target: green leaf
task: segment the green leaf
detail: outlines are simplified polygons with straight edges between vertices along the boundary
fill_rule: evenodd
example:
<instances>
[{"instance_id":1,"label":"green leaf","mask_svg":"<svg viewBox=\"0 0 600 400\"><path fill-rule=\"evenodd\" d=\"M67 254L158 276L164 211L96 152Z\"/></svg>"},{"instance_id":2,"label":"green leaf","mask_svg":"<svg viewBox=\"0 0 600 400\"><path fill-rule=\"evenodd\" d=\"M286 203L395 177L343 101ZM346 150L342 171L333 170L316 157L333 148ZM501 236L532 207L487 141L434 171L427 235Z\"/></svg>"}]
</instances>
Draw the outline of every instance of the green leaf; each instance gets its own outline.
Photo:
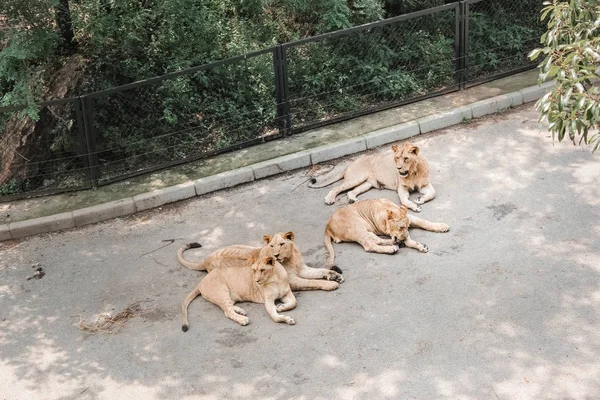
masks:
<instances>
[{"instance_id":1,"label":"green leaf","mask_svg":"<svg viewBox=\"0 0 600 400\"><path fill-rule=\"evenodd\" d=\"M536 48L528 54L528 56L532 61L538 58L538 56L542 53L544 49L540 48Z\"/></svg>"}]
</instances>

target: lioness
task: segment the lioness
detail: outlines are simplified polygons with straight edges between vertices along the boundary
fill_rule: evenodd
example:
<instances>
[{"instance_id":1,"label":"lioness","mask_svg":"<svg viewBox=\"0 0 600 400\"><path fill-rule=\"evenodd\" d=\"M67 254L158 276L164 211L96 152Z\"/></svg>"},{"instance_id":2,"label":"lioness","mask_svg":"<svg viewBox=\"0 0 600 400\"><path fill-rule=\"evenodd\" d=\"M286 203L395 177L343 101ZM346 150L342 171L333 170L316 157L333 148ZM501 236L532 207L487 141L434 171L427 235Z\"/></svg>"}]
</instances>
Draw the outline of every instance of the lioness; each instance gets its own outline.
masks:
<instances>
[{"instance_id":1,"label":"lioness","mask_svg":"<svg viewBox=\"0 0 600 400\"><path fill-rule=\"evenodd\" d=\"M340 270L331 270L323 268L310 268L304 262L300 251L294 242L295 236L293 232L283 233L279 232L271 236L263 236L264 243L272 249L277 261L281 263L287 272L292 290L336 290L344 280ZM184 251L190 248L200 247L199 243L190 243L179 249L177 256L179 262L189 269L210 271L214 269L226 266L236 266L241 267L249 265L248 256L257 256L262 248L242 245L228 246L213 252L202 263L196 263L188 261L183 258Z\"/></svg>"},{"instance_id":2,"label":"lioness","mask_svg":"<svg viewBox=\"0 0 600 400\"><path fill-rule=\"evenodd\" d=\"M296 308L296 300L291 290L286 271L276 260L270 247L266 246L259 253L257 259L252 256L248 259L252 267L226 267L214 269L205 276L191 293L186 296L182 305L183 320L182 329L185 333L189 329L188 316L188 306L198 295L219 306L224 312L226 316L243 326L247 325L249 321L245 311L241 308L233 305L237 302L249 301L257 303L264 303L267 311L275 322L284 322L291 325L296 324L293 318L278 313ZM281 299L282 303L276 306L274 300Z\"/></svg>"},{"instance_id":3,"label":"lioness","mask_svg":"<svg viewBox=\"0 0 600 400\"><path fill-rule=\"evenodd\" d=\"M359 242L367 252L385 253L389 254L396 253L400 247L396 243L402 243L407 247L414 248L422 252L428 252L427 246L410 238L408 228L412 226L435 232L447 232L449 228L448 224L431 222L408 214L406 206L399 206L387 199L368 199L340 208L332 215L325 229L324 243L328 253L327 264L330 268L334 266L334 252L331 240L337 243L344 242ZM391 236L391 239L382 239L379 235Z\"/></svg>"},{"instance_id":4,"label":"lioness","mask_svg":"<svg viewBox=\"0 0 600 400\"><path fill-rule=\"evenodd\" d=\"M393 145L389 151L379 154L361 156L339 173L328 177L324 177L322 181L313 178L308 187L318 188L327 186L343 178L343 184L332 189L325 198L325 203L330 205L334 203L337 195L344 191L355 188L348 193L349 203L357 202L357 196L373 187L396 190L399 196L401 204L417 212L421 211L420 205L435 197L435 191L429 180L429 167L427 162L419 153L419 147L407 142L401 146ZM410 191L418 191L423 194L414 200L409 199Z\"/></svg>"}]
</instances>

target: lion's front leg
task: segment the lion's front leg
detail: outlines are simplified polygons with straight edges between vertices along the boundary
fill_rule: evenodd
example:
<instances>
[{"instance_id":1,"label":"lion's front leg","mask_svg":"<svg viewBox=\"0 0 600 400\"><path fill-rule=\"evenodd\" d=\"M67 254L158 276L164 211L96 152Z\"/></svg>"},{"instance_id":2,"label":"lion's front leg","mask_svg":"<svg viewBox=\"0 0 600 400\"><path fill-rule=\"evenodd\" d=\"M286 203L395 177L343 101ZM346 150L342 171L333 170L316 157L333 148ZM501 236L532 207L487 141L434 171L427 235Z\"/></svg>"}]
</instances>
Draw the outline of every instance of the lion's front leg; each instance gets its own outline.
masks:
<instances>
[{"instance_id":1,"label":"lion's front leg","mask_svg":"<svg viewBox=\"0 0 600 400\"><path fill-rule=\"evenodd\" d=\"M430 182L426 186L422 187L419 191L422 195L416 198L414 201L416 204L420 205L434 198L436 194L435 190Z\"/></svg>"},{"instance_id":2,"label":"lion's front leg","mask_svg":"<svg viewBox=\"0 0 600 400\"><path fill-rule=\"evenodd\" d=\"M428 252L428 246L419 242L415 241L408 236L404 243L406 247L413 248L419 250L419 251L424 253Z\"/></svg>"},{"instance_id":3,"label":"lion's front leg","mask_svg":"<svg viewBox=\"0 0 600 400\"><path fill-rule=\"evenodd\" d=\"M279 312L282 312L294 309L295 308L297 303L294 295L292 291L290 290L286 295L281 298L282 303L277 305L275 309Z\"/></svg>"},{"instance_id":4,"label":"lion's front leg","mask_svg":"<svg viewBox=\"0 0 600 400\"><path fill-rule=\"evenodd\" d=\"M447 232L451 228L447 224L443 223L437 223L428 221L412 215L408 215L410 223L410 227L418 227L422 229L434 232Z\"/></svg>"},{"instance_id":5,"label":"lion's front leg","mask_svg":"<svg viewBox=\"0 0 600 400\"><path fill-rule=\"evenodd\" d=\"M416 212L420 212L421 211L421 207L409 198L410 194L408 190L404 187L400 186L397 191L398 194L400 199L400 203L410 209Z\"/></svg>"},{"instance_id":6,"label":"lion's front leg","mask_svg":"<svg viewBox=\"0 0 600 400\"><path fill-rule=\"evenodd\" d=\"M298 277L306 279L325 279L331 281L335 281L339 283L343 283L344 281L343 275L335 271L323 268L313 268L306 266L308 265L303 264L298 273Z\"/></svg>"},{"instance_id":7,"label":"lion's front leg","mask_svg":"<svg viewBox=\"0 0 600 400\"><path fill-rule=\"evenodd\" d=\"M249 318L245 316L245 311L239 307L234 306L234 302L230 299L224 299L216 304L223 310L226 317L234 321L243 326L247 326L249 322Z\"/></svg>"},{"instance_id":8,"label":"lion's front leg","mask_svg":"<svg viewBox=\"0 0 600 400\"><path fill-rule=\"evenodd\" d=\"M373 252L385 254L393 254L397 252L399 248L397 245L379 245L377 241L373 238L371 233L368 233L363 237L356 241L360 243L367 252Z\"/></svg>"},{"instance_id":9,"label":"lion's front leg","mask_svg":"<svg viewBox=\"0 0 600 400\"><path fill-rule=\"evenodd\" d=\"M278 313L277 308L274 302L275 298L265 296L265 307L272 320L276 322L284 322L290 325L296 324L295 323L294 319L288 316L282 315Z\"/></svg>"},{"instance_id":10,"label":"lion's front leg","mask_svg":"<svg viewBox=\"0 0 600 400\"><path fill-rule=\"evenodd\" d=\"M379 236L373 233L370 233L370 236L374 241L377 245L386 246L391 246L396 244L395 240L390 238L387 239L379 237Z\"/></svg>"},{"instance_id":11,"label":"lion's front leg","mask_svg":"<svg viewBox=\"0 0 600 400\"><path fill-rule=\"evenodd\" d=\"M330 291L339 288L339 283L334 281L311 279L306 279L296 276L294 277L290 277L290 286L293 291L318 290Z\"/></svg>"}]
</instances>

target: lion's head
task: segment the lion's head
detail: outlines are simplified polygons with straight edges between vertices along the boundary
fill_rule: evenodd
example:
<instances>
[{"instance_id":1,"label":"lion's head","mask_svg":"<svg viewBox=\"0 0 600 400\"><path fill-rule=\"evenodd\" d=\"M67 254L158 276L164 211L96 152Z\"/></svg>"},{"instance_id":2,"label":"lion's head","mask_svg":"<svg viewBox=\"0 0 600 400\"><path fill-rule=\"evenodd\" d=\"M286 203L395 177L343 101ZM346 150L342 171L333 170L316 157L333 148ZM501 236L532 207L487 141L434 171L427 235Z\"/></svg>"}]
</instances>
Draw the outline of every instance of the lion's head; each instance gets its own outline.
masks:
<instances>
[{"instance_id":1,"label":"lion's head","mask_svg":"<svg viewBox=\"0 0 600 400\"><path fill-rule=\"evenodd\" d=\"M273 250L268 246L264 246L261 250L259 254L256 258L250 256L249 260L252 264L253 276L253 280L260 285L264 284L274 275L275 271L275 266L277 262L276 258L273 255Z\"/></svg>"},{"instance_id":2,"label":"lion's head","mask_svg":"<svg viewBox=\"0 0 600 400\"><path fill-rule=\"evenodd\" d=\"M291 258L293 254L294 244L294 233L290 231L286 233L279 232L271 236L267 235L263 236L264 241L273 251L273 255L279 262L283 262Z\"/></svg>"},{"instance_id":3,"label":"lion's head","mask_svg":"<svg viewBox=\"0 0 600 400\"><path fill-rule=\"evenodd\" d=\"M387 209L387 217L386 224L387 234L392 237L393 240L398 243L403 242L408 238L410 222L407 215L407 208L403 205L399 207L392 209Z\"/></svg>"},{"instance_id":4,"label":"lion's head","mask_svg":"<svg viewBox=\"0 0 600 400\"><path fill-rule=\"evenodd\" d=\"M408 176L411 171L415 171L417 166L417 161L420 148L410 143L406 142L401 146L395 145L391 146L394 153L394 158L396 166L400 176L404 177Z\"/></svg>"}]
</instances>

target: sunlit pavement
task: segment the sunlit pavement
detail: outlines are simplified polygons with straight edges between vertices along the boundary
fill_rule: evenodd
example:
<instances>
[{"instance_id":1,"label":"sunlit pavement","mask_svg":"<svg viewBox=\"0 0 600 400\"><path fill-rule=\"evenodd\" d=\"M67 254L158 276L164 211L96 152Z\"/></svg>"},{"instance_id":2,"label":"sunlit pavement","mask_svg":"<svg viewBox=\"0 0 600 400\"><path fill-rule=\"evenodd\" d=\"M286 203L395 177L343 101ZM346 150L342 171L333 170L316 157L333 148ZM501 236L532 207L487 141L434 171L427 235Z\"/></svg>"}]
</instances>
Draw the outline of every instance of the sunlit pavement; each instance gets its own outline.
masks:
<instances>
[{"instance_id":1,"label":"sunlit pavement","mask_svg":"<svg viewBox=\"0 0 600 400\"><path fill-rule=\"evenodd\" d=\"M323 227L333 211L348 202L344 194L333 207L322 201L330 188L308 189L306 169L143 213L74 230L0 244L0 399L290 399L597 399L600 395L600 161L589 147L575 147L569 143L553 144L545 129L537 125L537 113L531 105L414 139L429 162L437 198L423 206L421 217L450 224L451 231L443 234L414 230L411 236L429 246L429 254L402 248L397 255L369 254L356 244L336 244L336 260L347 281L335 292L297 292L298 307L286 313L296 320L295 327L272 322L261 304L244 304L251 322L244 328L227 319L217 307L200 298L190 305L190 331L181 332L180 302L204 274L188 270L176 263L175 252L183 242L198 241L205 247L185 254L188 259L199 259L212 250L230 244L260 244L262 235L292 230L309 266L324 266ZM101 313L115 314L139 300L143 314L128 320L117 333L87 332L76 326L81 317L88 322ZM384 197L397 201L395 192L371 190L360 198ZM42 279L25 279L34 273L38 262L46 274Z\"/></svg>"}]
</instances>

